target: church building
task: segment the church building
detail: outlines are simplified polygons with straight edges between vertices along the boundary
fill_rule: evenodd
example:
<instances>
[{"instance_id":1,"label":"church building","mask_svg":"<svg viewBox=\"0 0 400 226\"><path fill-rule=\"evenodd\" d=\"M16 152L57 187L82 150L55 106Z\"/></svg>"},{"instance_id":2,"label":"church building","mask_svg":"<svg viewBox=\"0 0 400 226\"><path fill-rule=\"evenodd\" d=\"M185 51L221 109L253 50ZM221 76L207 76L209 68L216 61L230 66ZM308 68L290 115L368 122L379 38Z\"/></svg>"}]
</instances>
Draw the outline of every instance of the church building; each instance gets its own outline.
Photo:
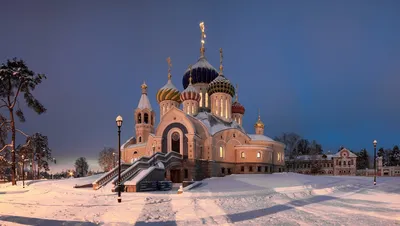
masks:
<instances>
[{"instance_id":1,"label":"church building","mask_svg":"<svg viewBox=\"0 0 400 226\"><path fill-rule=\"evenodd\" d=\"M180 182L186 180L199 180L205 178L232 174L253 173L270 173L283 171L284 163L284 145L264 135L264 125L259 114L254 126L254 133L248 133L243 129L245 108L238 100L237 90L225 74L223 70L223 52L220 48L220 65L217 71L207 60L205 56L205 29L204 22L200 23L201 37L200 56L196 63L189 67L185 72L182 78L183 91L180 91L171 81L171 59L167 58L168 66L167 82L155 95L160 115L157 117L150 100L146 83L141 84L141 96L137 107L134 111L135 135L123 144L121 148L123 162L131 163L143 156L150 156L157 152L176 152L181 154L182 158L181 164L166 168L166 178L174 182ZM160 121L156 127L156 117Z\"/></svg>"}]
</instances>

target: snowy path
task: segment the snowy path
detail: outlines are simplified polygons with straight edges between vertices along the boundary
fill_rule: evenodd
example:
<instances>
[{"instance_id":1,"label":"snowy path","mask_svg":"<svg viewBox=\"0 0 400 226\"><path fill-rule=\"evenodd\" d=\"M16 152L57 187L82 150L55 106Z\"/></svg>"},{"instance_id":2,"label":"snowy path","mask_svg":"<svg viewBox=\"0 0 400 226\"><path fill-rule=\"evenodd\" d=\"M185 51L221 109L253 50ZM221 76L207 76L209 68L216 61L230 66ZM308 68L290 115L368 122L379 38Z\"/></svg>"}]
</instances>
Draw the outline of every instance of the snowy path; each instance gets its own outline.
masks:
<instances>
[{"instance_id":1,"label":"snowy path","mask_svg":"<svg viewBox=\"0 0 400 226\"><path fill-rule=\"evenodd\" d=\"M290 174L274 174L272 175L235 175L222 178L215 178L204 180L202 185L194 190L178 195L176 191L166 192L136 193L122 193L122 203L117 203L117 195L111 192L111 186L107 186L96 191L89 189L72 189L73 184L94 180L91 178L75 180L43 181L33 183L24 189L20 186L14 187L7 185L0 185L0 225L148 225L185 225L189 226L206 225L317 225L325 226L334 225L376 225L383 226L400 225L400 178L379 178L377 186L371 185L371 178L355 177L318 177Z\"/></svg>"}]
</instances>

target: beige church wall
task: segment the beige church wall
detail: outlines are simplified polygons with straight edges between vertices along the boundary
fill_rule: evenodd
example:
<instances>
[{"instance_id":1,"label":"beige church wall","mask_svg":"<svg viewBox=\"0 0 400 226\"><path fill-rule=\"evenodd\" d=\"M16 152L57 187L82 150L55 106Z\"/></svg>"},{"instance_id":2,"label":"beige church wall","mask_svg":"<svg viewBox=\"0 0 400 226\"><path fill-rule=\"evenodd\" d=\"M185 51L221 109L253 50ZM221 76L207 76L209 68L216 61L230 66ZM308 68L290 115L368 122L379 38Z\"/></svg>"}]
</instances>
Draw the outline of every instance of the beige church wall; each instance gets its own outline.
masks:
<instances>
[{"instance_id":1,"label":"beige church wall","mask_svg":"<svg viewBox=\"0 0 400 226\"><path fill-rule=\"evenodd\" d=\"M139 158L143 156L147 156L146 150L146 146L141 146L139 147L130 148L126 148L123 150L124 156L123 154L124 158L123 161L127 163L131 163L131 160L135 158Z\"/></svg>"},{"instance_id":2,"label":"beige church wall","mask_svg":"<svg viewBox=\"0 0 400 226\"><path fill-rule=\"evenodd\" d=\"M270 158L269 160L268 153L272 152L267 150L269 149L268 148L264 146L255 146L253 147L249 146L247 147L238 147L236 156L238 164L239 163L251 162L254 163L271 163ZM259 152L260 156L258 157L257 153L258 154ZM244 156L242 154L243 152Z\"/></svg>"},{"instance_id":3,"label":"beige church wall","mask_svg":"<svg viewBox=\"0 0 400 226\"><path fill-rule=\"evenodd\" d=\"M172 108L172 109L167 112L162 119L159 124L156 130L155 135L158 136L162 136L162 134L168 125L172 124L173 123L180 123L185 126L188 131L189 134L194 134L194 127L192 123L189 119L186 118L185 113L183 113L180 109L173 107Z\"/></svg>"},{"instance_id":4,"label":"beige church wall","mask_svg":"<svg viewBox=\"0 0 400 226\"><path fill-rule=\"evenodd\" d=\"M246 143L250 139L240 131L235 129L227 129L214 134L213 138L212 147L212 158L210 159L220 162L236 162L236 154L234 146L239 145ZM220 147L224 148L223 149L223 157L220 157Z\"/></svg>"}]
</instances>

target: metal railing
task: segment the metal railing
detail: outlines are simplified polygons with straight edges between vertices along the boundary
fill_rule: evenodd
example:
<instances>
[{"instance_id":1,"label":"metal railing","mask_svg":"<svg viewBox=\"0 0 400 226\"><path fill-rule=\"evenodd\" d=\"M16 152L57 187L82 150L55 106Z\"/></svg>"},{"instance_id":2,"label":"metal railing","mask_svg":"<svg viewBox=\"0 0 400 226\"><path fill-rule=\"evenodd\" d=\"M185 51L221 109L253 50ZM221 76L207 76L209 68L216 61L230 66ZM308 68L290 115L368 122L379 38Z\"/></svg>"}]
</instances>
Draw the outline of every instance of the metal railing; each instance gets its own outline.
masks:
<instances>
[{"instance_id":1,"label":"metal railing","mask_svg":"<svg viewBox=\"0 0 400 226\"><path fill-rule=\"evenodd\" d=\"M106 184L110 181L115 177L118 175L118 166L115 167L104 175L92 183L94 191L100 188ZM123 171L127 169L132 165L129 164L121 164L121 170L123 170Z\"/></svg>"},{"instance_id":2,"label":"metal railing","mask_svg":"<svg viewBox=\"0 0 400 226\"><path fill-rule=\"evenodd\" d=\"M175 162L179 161L182 159L182 155L176 152L168 152L167 154L159 152L158 152L149 157L143 157L135 161L132 166L131 166L127 169L121 174L121 183L122 185L125 181L130 180L135 176L143 169L149 168L150 166L154 166L156 163L161 162L164 164L164 167L168 167L169 164ZM115 185L118 183L118 177L111 182Z\"/></svg>"}]
</instances>

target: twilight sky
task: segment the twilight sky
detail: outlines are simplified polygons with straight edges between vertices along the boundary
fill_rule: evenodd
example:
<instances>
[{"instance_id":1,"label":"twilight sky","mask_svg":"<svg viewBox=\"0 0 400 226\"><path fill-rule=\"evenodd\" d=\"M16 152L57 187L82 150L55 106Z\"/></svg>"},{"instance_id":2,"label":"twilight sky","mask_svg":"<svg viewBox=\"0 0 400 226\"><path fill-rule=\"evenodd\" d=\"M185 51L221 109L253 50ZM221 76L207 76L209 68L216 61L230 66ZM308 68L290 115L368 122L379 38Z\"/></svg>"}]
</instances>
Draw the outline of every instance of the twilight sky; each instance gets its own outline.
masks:
<instances>
[{"instance_id":1,"label":"twilight sky","mask_svg":"<svg viewBox=\"0 0 400 226\"><path fill-rule=\"evenodd\" d=\"M92 168L96 168L98 152L105 146L117 147L117 131L114 118L120 113L124 118L122 142L134 135L133 112L137 105L141 94L140 85L145 79L149 87L149 97L158 117L159 110L155 97L156 93L167 81L167 57L171 56L173 83L182 91L182 77L188 65L196 62L199 56L200 40L199 22L204 21L206 26L206 57L216 69L219 64L219 47L224 49L224 73L232 83L239 83L239 100L246 108L244 127L247 132L254 133L253 125L257 118L257 111L260 107L266 135L273 137L284 132L295 132L310 140L315 139L323 145L324 150L337 150L341 145L357 151L364 147L372 151L372 139L377 139L380 146L390 147L399 143L400 107L399 103L400 85L400 1L393 0L377 1L354 0L322 1L226 1L116 1L30 1L0 0L0 64L15 56L24 59L33 71L47 74L48 79L34 92L49 111L45 114L37 117L31 110L25 109L27 122L18 126L28 133L40 132L48 136L55 157L59 159L58 169L72 168L74 160L81 156L87 157Z\"/></svg>"}]
</instances>

